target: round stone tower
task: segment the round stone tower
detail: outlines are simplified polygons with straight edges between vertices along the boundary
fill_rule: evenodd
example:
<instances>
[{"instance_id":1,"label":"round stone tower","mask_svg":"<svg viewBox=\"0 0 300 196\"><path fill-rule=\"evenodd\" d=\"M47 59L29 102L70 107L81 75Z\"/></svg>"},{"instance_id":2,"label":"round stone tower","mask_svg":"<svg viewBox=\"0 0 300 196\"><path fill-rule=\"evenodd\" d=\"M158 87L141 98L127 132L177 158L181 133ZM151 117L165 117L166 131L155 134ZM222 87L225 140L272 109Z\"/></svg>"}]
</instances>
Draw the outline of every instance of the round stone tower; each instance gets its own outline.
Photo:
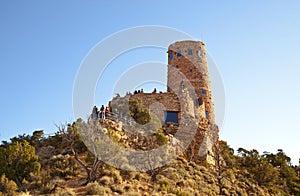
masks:
<instances>
[{"instance_id":1,"label":"round stone tower","mask_svg":"<svg viewBox=\"0 0 300 196\"><path fill-rule=\"evenodd\" d=\"M209 75L207 62L206 57L206 53L205 44L200 41L181 41L173 43L169 46L168 51L168 76L167 85L168 87L167 92L173 92L178 93L183 86L186 82L191 84L193 88L191 93L195 93L198 102L200 106L200 112L201 118L206 118L210 124L214 124L214 109L211 90L210 85L210 79Z\"/></svg>"}]
</instances>

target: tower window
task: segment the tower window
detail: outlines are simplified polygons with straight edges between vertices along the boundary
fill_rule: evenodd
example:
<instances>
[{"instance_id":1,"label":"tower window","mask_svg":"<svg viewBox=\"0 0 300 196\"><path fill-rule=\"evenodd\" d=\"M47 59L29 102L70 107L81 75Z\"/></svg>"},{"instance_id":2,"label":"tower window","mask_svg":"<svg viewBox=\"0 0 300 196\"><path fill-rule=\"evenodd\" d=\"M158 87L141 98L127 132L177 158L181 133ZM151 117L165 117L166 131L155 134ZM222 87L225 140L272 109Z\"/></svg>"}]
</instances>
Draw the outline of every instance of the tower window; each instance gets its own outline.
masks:
<instances>
[{"instance_id":1,"label":"tower window","mask_svg":"<svg viewBox=\"0 0 300 196\"><path fill-rule=\"evenodd\" d=\"M201 93L202 94L206 95L206 90L202 90Z\"/></svg>"},{"instance_id":2,"label":"tower window","mask_svg":"<svg viewBox=\"0 0 300 196\"><path fill-rule=\"evenodd\" d=\"M201 106L202 105L202 101L201 98L199 98L195 99L195 103L194 101L195 106Z\"/></svg>"},{"instance_id":3,"label":"tower window","mask_svg":"<svg viewBox=\"0 0 300 196\"><path fill-rule=\"evenodd\" d=\"M206 114L206 118L208 118L209 114L209 112L207 111L204 113Z\"/></svg>"},{"instance_id":4,"label":"tower window","mask_svg":"<svg viewBox=\"0 0 300 196\"><path fill-rule=\"evenodd\" d=\"M188 70L191 72L192 72L192 69Z\"/></svg>"},{"instance_id":5,"label":"tower window","mask_svg":"<svg viewBox=\"0 0 300 196\"><path fill-rule=\"evenodd\" d=\"M197 101L196 104L198 101L199 106L203 104L203 102L202 98L199 98L195 101Z\"/></svg>"},{"instance_id":6,"label":"tower window","mask_svg":"<svg viewBox=\"0 0 300 196\"><path fill-rule=\"evenodd\" d=\"M170 60L172 60L173 56L173 54L171 52L169 55Z\"/></svg>"},{"instance_id":7,"label":"tower window","mask_svg":"<svg viewBox=\"0 0 300 196\"><path fill-rule=\"evenodd\" d=\"M182 88L186 87L185 86L183 81L181 81L180 86Z\"/></svg>"},{"instance_id":8,"label":"tower window","mask_svg":"<svg viewBox=\"0 0 300 196\"><path fill-rule=\"evenodd\" d=\"M198 56L202 57L203 54L201 50L198 51Z\"/></svg>"},{"instance_id":9,"label":"tower window","mask_svg":"<svg viewBox=\"0 0 300 196\"><path fill-rule=\"evenodd\" d=\"M192 55L193 53L192 54L192 49L188 49L188 55Z\"/></svg>"},{"instance_id":10,"label":"tower window","mask_svg":"<svg viewBox=\"0 0 300 196\"><path fill-rule=\"evenodd\" d=\"M182 55L181 50L178 50L177 53L177 57L183 56Z\"/></svg>"},{"instance_id":11,"label":"tower window","mask_svg":"<svg viewBox=\"0 0 300 196\"><path fill-rule=\"evenodd\" d=\"M165 118L165 122L171 122L178 123L178 112L169 111L165 111L164 114Z\"/></svg>"}]
</instances>

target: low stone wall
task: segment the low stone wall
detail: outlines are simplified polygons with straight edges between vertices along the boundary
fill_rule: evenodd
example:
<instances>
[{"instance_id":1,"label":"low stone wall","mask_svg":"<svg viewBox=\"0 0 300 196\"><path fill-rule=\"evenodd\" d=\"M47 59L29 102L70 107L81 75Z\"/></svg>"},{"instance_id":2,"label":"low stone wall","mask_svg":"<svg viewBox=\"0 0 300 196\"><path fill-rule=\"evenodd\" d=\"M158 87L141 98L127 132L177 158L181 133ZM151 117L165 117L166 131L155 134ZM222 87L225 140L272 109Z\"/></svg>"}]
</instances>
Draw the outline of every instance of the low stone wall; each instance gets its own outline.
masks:
<instances>
[{"instance_id":1,"label":"low stone wall","mask_svg":"<svg viewBox=\"0 0 300 196\"><path fill-rule=\"evenodd\" d=\"M164 113L165 111L169 111L178 112L178 121L180 121L181 111L181 107L180 103L176 94L172 93L140 93L132 95L131 95L130 99L137 99L142 101L143 107L147 108L151 112L155 115L156 115L158 119L162 122L164 122Z\"/></svg>"}]
</instances>

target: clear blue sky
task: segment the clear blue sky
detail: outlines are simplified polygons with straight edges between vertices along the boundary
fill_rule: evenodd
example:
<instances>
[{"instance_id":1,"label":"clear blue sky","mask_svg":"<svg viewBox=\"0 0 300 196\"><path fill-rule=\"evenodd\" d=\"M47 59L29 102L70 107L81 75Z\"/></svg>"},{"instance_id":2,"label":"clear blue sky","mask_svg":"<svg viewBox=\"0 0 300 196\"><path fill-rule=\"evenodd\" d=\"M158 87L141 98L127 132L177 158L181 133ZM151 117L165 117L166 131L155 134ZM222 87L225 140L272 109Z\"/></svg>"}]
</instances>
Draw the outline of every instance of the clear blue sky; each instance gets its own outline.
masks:
<instances>
[{"instance_id":1,"label":"clear blue sky","mask_svg":"<svg viewBox=\"0 0 300 196\"><path fill-rule=\"evenodd\" d=\"M72 109L72 98L73 84L81 62L92 47L109 35L123 29L141 25L164 25L184 31L197 39L205 42L208 51L217 64L222 75L226 91L226 119L220 138L226 140L234 148L243 147L249 149L257 149L261 152L265 151L275 152L280 148L293 158L293 162L297 164L300 157L299 125L300 97L299 87L300 83L300 57L299 53L300 41L300 2L296 0L236 1L112 1L17 1L0 1L0 64L1 68L0 77L0 106L1 110L0 139L5 140L18 134L29 133L38 129L44 129L48 134L56 131L54 124L73 120ZM166 62L164 50L157 58ZM104 101L98 96L96 100L97 104Z\"/></svg>"}]
</instances>

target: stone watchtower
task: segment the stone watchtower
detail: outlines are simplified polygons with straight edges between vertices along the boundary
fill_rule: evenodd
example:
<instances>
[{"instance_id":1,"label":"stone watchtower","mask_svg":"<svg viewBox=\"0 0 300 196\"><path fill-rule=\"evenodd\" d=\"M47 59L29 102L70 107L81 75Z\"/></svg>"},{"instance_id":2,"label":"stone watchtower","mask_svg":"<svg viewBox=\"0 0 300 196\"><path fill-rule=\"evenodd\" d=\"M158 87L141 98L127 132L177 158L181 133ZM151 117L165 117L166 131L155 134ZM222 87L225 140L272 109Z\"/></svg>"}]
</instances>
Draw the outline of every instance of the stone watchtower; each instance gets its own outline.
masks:
<instances>
[{"instance_id":1,"label":"stone watchtower","mask_svg":"<svg viewBox=\"0 0 300 196\"><path fill-rule=\"evenodd\" d=\"M175 93L180 96L181 90L184 89L188 89L189 94L193 93L195 101L197 102L199 107L194 106L194 108L199 115L199 122L196 134L184 154L187 159L197 162L202 162L206 160L209 163L214 164L213 155L214 144L218 139L218 128L215 124L214 113L214 106L212 97L212 93L210 85L210 80L206 55L206 51L204 43L199 41L179 41L170 45L168 49L168 75L167 86L168 84L167 93ZM190 87L185 88L186 83Z\"/></svg>"},{"instance_id":2,"label":"stone watchtower","mask_svg":"<svg viewBox=\"0 0 300 196\"><path fill-rule=\"evenodd\" d=\"M206 52L204 43L199 41L179 41L181 42L176 42L170 45L168 49L168 78L167 83L168 87L167 92L179 92L179 90L187 81L192 85L194 93L198 99L198 102L200 106L200 114L201 118L206 118L210 124L214 124L214 108L212 98L208 68L206 57Z\"/></svg>"},{"instance_id":3,"label":"stone watchtower","mask_svg":"<svg viewBox=\"0 0 300 196\"><path fill-rule=\"evenodd\" d=\"M146 108L159 119L164 128L164 132L168 134L174 135L179 131L181 136L186 137L181 141L190 141L186 149L183 154L186 159L201 163L201 162L206 161L213 163L212 158L214 142L218 140L218 129L215 124L214 115L214 107L212 98L212 94L210 86L210 80L206 55L205 44L199 41L179 41L170 45L168 49L168 67L167 92L161 92L143 93L145 92L130 94L125 96L126 99L140 100L144 108ZM119 97L115 97L110 103L113 113L115 109L111 106L117 105ZM191 129L196 130L193 135ZM127 123L124 120L124 125Z\"/></svg>"}]
</instances>

